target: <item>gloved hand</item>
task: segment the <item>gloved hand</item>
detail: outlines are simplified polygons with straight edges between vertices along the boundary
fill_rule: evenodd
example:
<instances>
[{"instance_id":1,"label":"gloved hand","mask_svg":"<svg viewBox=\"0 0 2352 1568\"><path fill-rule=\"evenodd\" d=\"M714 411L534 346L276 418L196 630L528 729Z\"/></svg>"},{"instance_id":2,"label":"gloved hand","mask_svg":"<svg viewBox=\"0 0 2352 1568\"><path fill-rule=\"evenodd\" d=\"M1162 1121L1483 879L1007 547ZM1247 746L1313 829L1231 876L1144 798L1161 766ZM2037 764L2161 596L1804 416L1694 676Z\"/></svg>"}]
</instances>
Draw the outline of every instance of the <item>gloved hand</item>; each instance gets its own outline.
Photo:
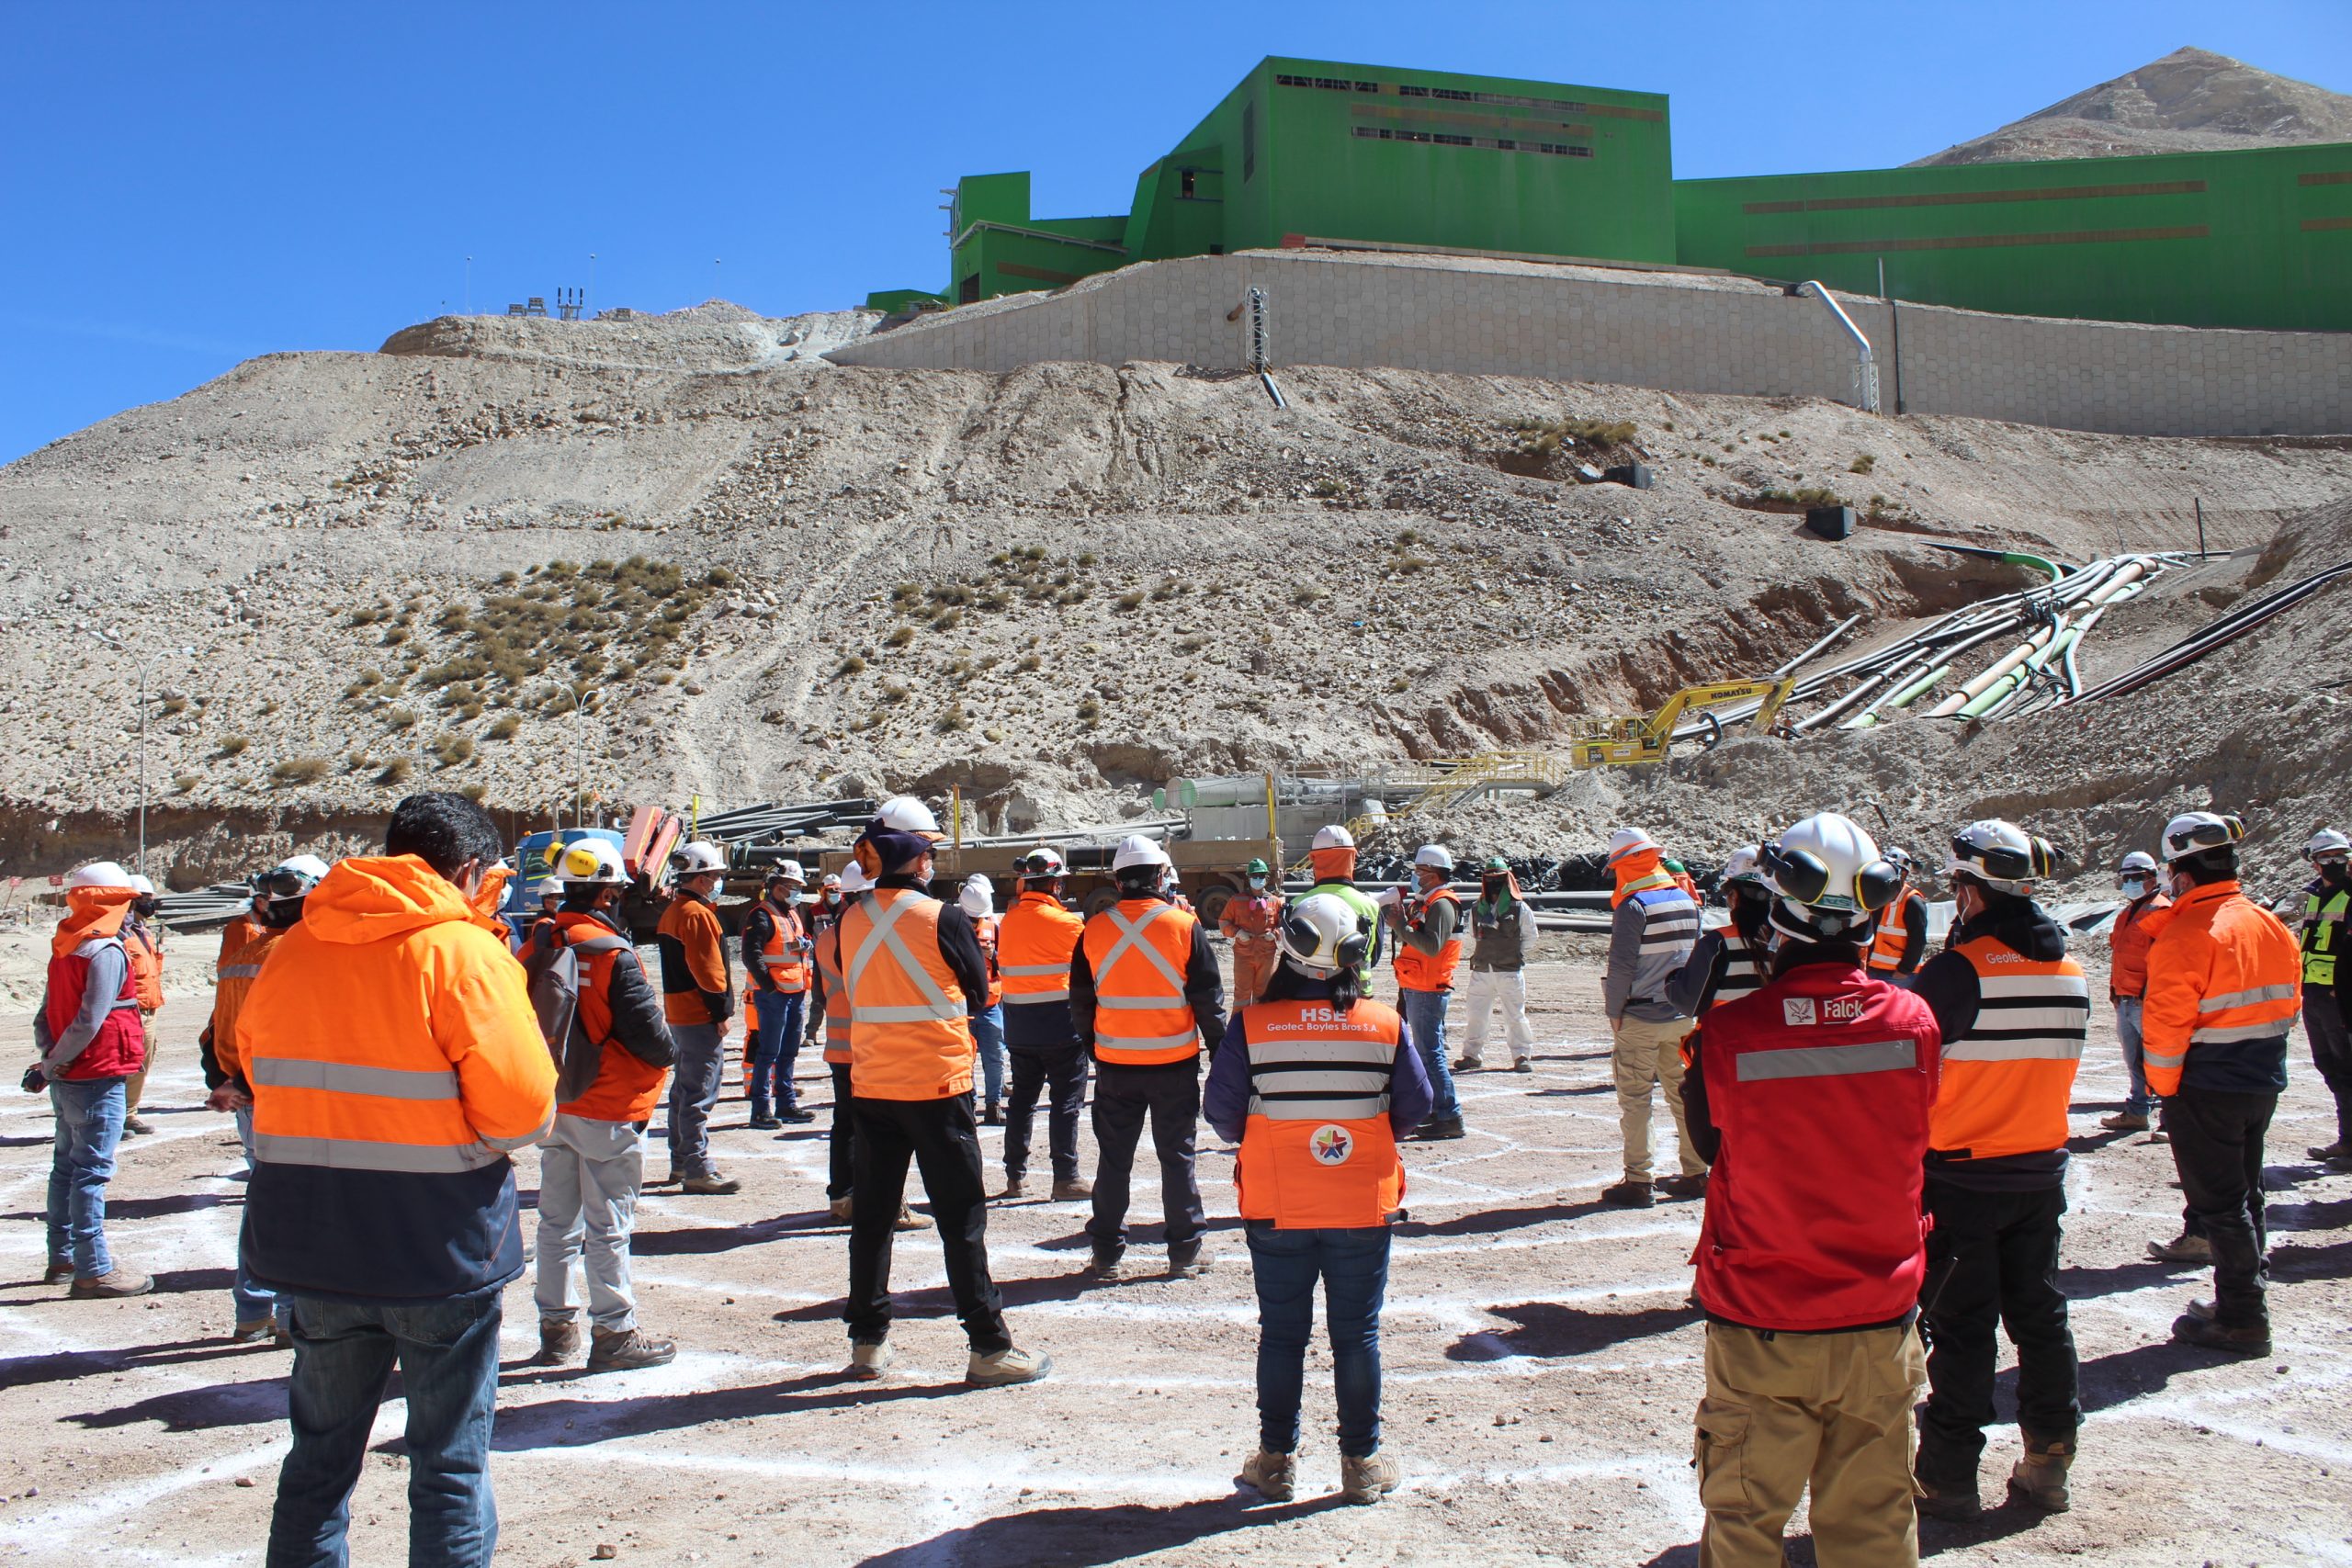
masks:
<instances>
[{"instance_id":1,"label":"gloved hand","mask_svg":"<svg viewBox=\"0 0 2352 1568\"><path fill-rule=\"evenodd\" d=\"M29 1095L45 1093L50 1083L44 1062L37 1061L28 1066L21 1080L21 1089Z\"/></svg>"},{"instance_id":2,"label":"gloved hand","mask_svg":"<svg viewBox=\"0 0 2352 1568\"><path fill-rule=\"evenodd\" d=\"M700 993L714 1024L723 1026L732 1018L734 1011L734 998L731 992L716 993L705 991Z\"/></svg>"}]
</instances>

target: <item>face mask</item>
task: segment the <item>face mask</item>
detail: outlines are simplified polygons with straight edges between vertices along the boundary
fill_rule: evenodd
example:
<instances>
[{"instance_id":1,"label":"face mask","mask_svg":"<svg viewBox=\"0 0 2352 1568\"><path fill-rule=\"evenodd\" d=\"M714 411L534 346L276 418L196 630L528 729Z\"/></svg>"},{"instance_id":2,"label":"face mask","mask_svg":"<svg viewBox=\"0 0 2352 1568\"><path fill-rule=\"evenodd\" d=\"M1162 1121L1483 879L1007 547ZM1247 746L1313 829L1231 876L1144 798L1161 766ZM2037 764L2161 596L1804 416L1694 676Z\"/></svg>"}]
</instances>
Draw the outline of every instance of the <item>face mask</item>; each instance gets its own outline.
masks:
<instances>
[{"instance_id":1,"label":"face mask","mask_svg":"<svg viewBox=\"0 0 2352 1568\"><path fill-rule=\"evenodd\" d=\"M1505 879L1498 877L1489 877L1482 880L1482 892L1484 897L1490 900L1499 897L1505 888Z\"/></svg>"},{"instance_id":2,"label":"face mask","mask_svg":"<svg viewBox=\"0 0 2352 1568\"><path fill-rule=\"evenodd\" d=\"M837 889L828 889L822 895L823 902L829 906L838 905L840 899L840 895Z\"/></svg>"},{"instance_id":3,"label":"face mask","mask_svg":"<svg viewBox=\"0 0 2352 1568\"><path fill-rule=\"evenodd\" d=\"M803 899L803 893L797 889L785 892L778 897L777 902L786 908L798 905Z\"/></svg>"},{"instance_id":4,"label":"face mask","mask_svg":"<svg viewBox=\"0 0 2352 1568\"><path fill-rule=\"evenodd\" d=\"M159 900L154 897L141 895L132 901L133 911L142 918L152 918L156 914Z\"/></svg>"},{"instance_id":5,"label":"face mask","mask_svg":"<svg viewBox=\"0 0 2352 1568\"><path fill-rule=\"evenodd\" d=\"M2352 875L2352 863L2343 860L2329 860L2319 863L2321 874L2324 880L2339 883L2346 881L2348 875ZM141 908L141 914L148 913L149 909Z\"/></svg>"},{"instance_id":6,"label":"face mask","mask_svg":"<svg viewBox=\"0 0 2352 1568\"><path fill-rule=\"evenodd\" d=\"M2135 877L2121 881L2120 886L2124 897L2130 900L2137 900L2147 893L2148 884L2143 878Z\"/></svg>"},{"instance_id":7,"label":"face mask","mask_svg":"<svg viewBox=\"0 0 2352 1568\"><path fill-rule=\"evenodd\" d=\"M1266 886L1266 877L1254 875L1248 878L1249 888L1253 892L1263 892Z\"/></svg>"}]
</instances>

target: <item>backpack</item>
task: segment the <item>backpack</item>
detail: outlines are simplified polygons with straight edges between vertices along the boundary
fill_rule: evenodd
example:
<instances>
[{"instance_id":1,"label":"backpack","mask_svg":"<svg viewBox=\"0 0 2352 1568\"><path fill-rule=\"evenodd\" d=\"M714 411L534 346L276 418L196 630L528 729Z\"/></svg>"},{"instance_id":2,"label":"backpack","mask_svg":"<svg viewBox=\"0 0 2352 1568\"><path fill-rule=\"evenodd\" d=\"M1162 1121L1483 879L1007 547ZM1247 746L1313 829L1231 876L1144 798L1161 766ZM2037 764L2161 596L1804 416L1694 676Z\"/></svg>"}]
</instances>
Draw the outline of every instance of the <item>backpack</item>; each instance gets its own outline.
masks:
<instances>
[{"instance_id":1,"label":"backpack","mask_svg":"<svg viewBox=\"0 0 2352 1568\"><path fill-rule=\"evenodd\" d=\"M623 937L607 933L567 942L556 922L548 919L534 929L523 958L529 998L558 1073L554 1098L559 1106L579 1099L595 1082L605 1042L590 1038L580 1019L579 993L589 966L586 960L598 953L630 946Z\"/></svg>"}]
</instances>

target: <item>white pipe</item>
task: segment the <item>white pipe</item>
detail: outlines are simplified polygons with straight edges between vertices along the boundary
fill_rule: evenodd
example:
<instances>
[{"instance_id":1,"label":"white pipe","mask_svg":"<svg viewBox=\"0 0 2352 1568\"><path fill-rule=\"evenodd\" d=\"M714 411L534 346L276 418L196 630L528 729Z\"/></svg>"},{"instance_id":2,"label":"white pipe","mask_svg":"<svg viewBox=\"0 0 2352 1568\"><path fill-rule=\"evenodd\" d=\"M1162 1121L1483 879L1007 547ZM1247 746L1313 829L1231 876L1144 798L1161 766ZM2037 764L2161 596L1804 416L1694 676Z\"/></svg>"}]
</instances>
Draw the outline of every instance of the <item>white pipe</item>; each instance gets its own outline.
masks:
<instances>
[{"instance_id":1,"label":"white pipe","mask_svg":"<svg viewBox=\"0 0 2352 1568\"><path fill-rule=\"evenodd\" d=\"M1858 356L1856 378L1860 394L1860 405L1863 412L1875 414L1880 412L1877 367L1870 342L1825 287L1816 280L1808 280L1800 285L1796 292L1801 296L1810 293L1822 301L1856 344Z\"/></svg>"}]
</instances>

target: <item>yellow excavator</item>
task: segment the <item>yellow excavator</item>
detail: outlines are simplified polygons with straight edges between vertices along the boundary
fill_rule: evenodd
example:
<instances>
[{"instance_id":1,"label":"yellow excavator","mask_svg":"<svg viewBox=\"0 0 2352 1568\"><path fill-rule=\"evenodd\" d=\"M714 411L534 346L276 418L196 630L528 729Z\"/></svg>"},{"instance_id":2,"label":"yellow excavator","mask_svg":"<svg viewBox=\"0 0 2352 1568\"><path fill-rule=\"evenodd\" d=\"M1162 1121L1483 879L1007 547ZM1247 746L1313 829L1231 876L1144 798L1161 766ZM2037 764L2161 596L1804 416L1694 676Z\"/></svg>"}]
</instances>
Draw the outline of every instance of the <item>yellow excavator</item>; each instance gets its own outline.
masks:
<instances>
[{"instance_id":1,"label":"yellow excavator","mask_svg":"<svg viewBox=\"0 0 2352 1568\"><path fill-rule=\"evenodd\" d=\"M1570 731L1570 761L1577 768L1650 764L1666 761L1676 730L1689 714L1704 718L1711 728L1702 745L1711 747L1722 739L1725 728L1712 710L1750 701L1759 703L1750 724L1754 734L1770 734L1773 722L1795 685L1792 676L1718 682L1687 687L1678 692L1654 714L1643 716L1597 718L1581 721Z\"/></svg>"}]
</instances>

